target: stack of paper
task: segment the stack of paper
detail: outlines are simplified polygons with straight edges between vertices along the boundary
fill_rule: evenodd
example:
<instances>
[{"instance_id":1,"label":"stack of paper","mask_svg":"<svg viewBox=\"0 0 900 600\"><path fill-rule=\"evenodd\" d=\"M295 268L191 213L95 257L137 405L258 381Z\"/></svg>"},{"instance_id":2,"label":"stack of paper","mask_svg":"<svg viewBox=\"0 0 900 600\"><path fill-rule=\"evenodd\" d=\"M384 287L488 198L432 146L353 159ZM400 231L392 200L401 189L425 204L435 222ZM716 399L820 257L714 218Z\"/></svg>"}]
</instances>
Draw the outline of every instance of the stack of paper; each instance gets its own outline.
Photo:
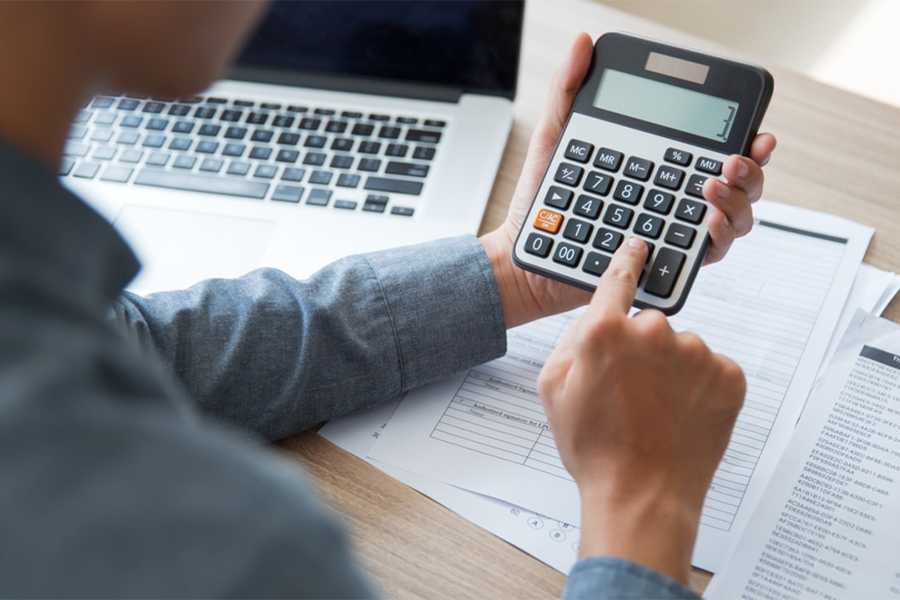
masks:
<instances>
[{"instance_id":1,"label":"stack of paper","mask_svg":"<svg viewBox=\"0 0 900 600\"><path fill-rule=\"evenodd\" d=\"M769 202L759 202L755 211L759 220L750 235L736 243L724 262L701 271L685 308L671 321L676 329L698 332L715 351L728 355L742 365L748 380L748 394L731 442L706 499L693 564L714 572L746 523L787 444L831 342L842 331L856 307L878 314L895 294L900 283L895 275L860 265L873 230L842 219ZM579 509L576 486L561 464L535 386L536 376L562 331L577 313L568 313L510 330L506 356L414 393L399 402L332 422L320 431L325 437L557 569L566 573L577 557Z\"/></svg>"}]
</instances>

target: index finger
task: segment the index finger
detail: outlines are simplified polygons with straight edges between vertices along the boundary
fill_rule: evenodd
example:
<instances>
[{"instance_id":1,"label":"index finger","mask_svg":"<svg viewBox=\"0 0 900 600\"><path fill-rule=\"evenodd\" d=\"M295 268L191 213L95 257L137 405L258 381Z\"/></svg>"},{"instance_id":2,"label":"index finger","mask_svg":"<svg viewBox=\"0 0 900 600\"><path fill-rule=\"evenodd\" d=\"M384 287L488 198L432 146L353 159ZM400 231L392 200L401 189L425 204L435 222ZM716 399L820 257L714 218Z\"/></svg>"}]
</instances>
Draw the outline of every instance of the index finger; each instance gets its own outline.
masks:
<instances>
[{"instance_id":1,"label":"index finger","mask_svg":"<svg viewBox=\"0 0 900 600\"><path fill-rule=\"evenodd\" d=\"M603 314L617 314L626 315L634 300L636 290L647 255L648 248L645 242L635 237L631 237L614 254L609 265L601 277L590 304L591 311Z\"/></svg>"}]
</instances>

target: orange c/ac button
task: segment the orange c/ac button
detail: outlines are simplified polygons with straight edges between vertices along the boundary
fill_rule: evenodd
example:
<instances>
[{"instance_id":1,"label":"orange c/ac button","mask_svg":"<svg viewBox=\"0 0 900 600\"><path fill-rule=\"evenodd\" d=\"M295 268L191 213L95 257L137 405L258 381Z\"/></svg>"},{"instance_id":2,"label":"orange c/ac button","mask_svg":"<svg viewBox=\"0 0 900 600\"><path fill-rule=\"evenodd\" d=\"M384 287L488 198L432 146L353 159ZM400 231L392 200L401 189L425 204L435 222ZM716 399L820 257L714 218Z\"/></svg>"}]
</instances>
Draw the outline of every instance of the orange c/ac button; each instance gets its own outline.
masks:
<instances>
[{"instance_id":1,"label":"orange c/ac button","mask_svg":"<svg viewBox=\"0 0 900 600\"><path fill-rule=\"evenodd\" d=\"M561 214L545 209L540 209L536 216L534 223L535 228L554 234L559 231L564 218Z\"/></svg>"}]
</instances>

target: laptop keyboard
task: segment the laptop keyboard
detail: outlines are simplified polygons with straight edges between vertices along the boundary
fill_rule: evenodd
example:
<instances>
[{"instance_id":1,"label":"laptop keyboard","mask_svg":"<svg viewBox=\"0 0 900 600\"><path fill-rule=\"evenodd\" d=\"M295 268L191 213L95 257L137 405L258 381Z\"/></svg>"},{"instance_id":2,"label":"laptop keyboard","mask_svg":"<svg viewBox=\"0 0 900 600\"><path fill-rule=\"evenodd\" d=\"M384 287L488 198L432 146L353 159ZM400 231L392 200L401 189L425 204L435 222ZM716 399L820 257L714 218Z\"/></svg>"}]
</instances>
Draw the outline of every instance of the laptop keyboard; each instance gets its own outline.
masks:
<instances>
[{"instance_id":1,"label":"laptop keyboard","mask_svg":"<svg viewBox=\"0 0 900 600\"><path fill-rule=\"evenodd\" d=\"M146 98L97 96L77 116L69 134L60 171L61 176L281 202L396 215L404 218L413 216L447 123L437 118L295 105L213 97L197 97L189 100L167 101Z\"/></svg>"}]
</instances>

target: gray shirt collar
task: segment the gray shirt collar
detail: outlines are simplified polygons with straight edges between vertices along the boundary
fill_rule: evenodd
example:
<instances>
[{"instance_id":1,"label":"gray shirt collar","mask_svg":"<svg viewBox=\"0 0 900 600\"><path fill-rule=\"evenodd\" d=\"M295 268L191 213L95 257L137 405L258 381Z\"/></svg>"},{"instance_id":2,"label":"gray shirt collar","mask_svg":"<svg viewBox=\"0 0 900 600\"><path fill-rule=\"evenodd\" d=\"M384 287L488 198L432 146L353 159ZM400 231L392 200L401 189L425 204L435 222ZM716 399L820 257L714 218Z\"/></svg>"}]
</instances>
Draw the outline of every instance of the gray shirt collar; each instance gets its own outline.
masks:
<instances>
[{"instance_id":1,"label":"gray shirt collar","mask_svg":"<svg viewBox=\"0 0 900 600\"><path fill-rule=\"evenodd\" d=\"M15 261L14 268L29 269L35 277L59 279L56 285L64 293L74 293L91 302L107 302L115 298L138 271L140 266L132 251L113 227L79 198L61 185L56 174L37 161L25 155L5 140L0 139L0 200L2 207L0 214L0 270L6 260Z\"/></svg>"}]
</instances>

